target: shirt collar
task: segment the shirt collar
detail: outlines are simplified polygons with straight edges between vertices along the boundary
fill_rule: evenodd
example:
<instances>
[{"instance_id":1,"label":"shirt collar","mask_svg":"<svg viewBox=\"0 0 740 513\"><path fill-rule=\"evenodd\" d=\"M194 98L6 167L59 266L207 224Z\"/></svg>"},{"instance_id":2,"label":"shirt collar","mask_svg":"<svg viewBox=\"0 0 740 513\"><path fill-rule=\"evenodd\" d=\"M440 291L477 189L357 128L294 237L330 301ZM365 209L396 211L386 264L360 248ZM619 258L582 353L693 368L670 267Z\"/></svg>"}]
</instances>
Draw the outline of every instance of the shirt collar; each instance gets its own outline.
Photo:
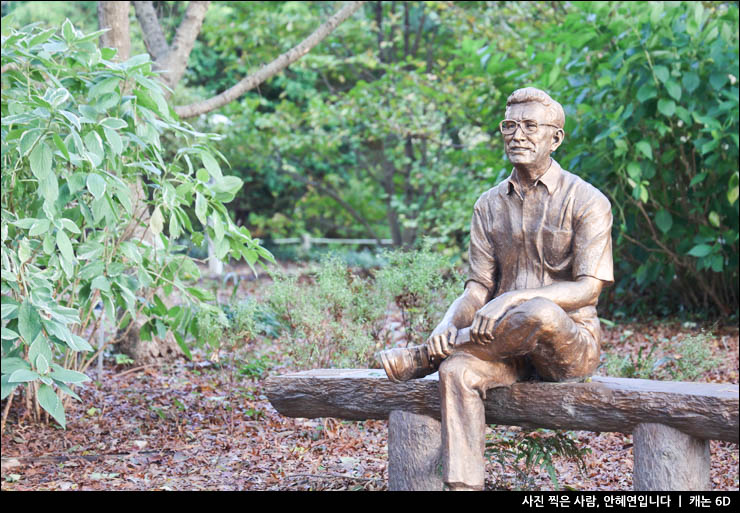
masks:
<instances>
[{"instance_id":1,"label":"shirt collar","mask_svg":"<svg viewBox=\"0 0 740 513\"><path fill-rule=\"evenodd\" d=\"M552 194L557 186L562 172L562 168L556 160L551 158L551 164L547 171L535 182L535 187L538 183L542 183L546 188L549 194ZM511 170L513 171L507 179L508 185L507 194L511 194L515 189L518 193L518 187L519 187L515 178L515 170Z\"/></svg>"}]
</instances>

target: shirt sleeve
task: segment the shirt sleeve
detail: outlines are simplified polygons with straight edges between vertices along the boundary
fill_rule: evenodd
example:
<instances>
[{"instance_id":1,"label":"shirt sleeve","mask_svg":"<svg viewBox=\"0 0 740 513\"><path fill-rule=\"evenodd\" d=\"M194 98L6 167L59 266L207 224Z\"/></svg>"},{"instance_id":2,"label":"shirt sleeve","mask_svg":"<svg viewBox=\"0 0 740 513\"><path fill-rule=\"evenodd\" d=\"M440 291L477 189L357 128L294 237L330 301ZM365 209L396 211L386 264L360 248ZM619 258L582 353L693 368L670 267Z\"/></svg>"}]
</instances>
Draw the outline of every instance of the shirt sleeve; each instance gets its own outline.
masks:
<instances>
[{"instance_id":1,"label":"shirt sleeve","mask_svg":"<svg viewBox=\"0 0 740 513\"><path fill-rule=\"evenodd\" d=\"M586 202L583 212L578 219L574 235L573 246L574 257L572 266L574 279L584 276L590 276L609 283L614 282L611 232L612 224L612 215L610 202L603 194L594 188L590 200Z\"/></svg>"},{"instance_id":2,"label":"shirt sleeve","mask_svg":"<svg viewBox=\"0 0 740 513\"><path fill-rule=\"evenodd\" d=\"M474 211L471 223L469 257L470 270L468 281L474 281L482 285L491 292L494 288L495 260L493 245L489 237L490 230L486 229L487 224L483 207L481 204L482 197L475 205Z\"/></svg>"}]
</instances>

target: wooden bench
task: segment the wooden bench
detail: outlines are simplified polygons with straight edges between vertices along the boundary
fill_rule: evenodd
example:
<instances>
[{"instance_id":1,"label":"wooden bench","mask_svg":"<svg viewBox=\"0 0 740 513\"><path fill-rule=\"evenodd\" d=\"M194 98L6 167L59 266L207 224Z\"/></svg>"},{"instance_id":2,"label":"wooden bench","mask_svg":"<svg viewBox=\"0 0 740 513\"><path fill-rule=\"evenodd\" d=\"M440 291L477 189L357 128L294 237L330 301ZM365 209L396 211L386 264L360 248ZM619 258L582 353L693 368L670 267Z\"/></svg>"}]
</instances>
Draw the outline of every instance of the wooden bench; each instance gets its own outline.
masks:
<instances>
[{"instance_id":1,"label":"wooden bench","mask_svg":"<svg viewBox=\"0 0 740 513\"><path fill-rule=\"evenodd\" d=\"M537 428L632 433L634 448L634 490L711 490L709 440L722 440L738 443L738 385L677 382L605 377L593 377L589 383L524 382L488 391L485 405L486 423ZM267 378L266 383L267 396L277 411L286 416L308 418L331 417L349 420L389 419L388 450L389 490L441 490L443 485L439 471L440 441L440 411L437 374L400 384L389 381L382 370L360 369L320 369Z\"/></svg>"}]
</instances>

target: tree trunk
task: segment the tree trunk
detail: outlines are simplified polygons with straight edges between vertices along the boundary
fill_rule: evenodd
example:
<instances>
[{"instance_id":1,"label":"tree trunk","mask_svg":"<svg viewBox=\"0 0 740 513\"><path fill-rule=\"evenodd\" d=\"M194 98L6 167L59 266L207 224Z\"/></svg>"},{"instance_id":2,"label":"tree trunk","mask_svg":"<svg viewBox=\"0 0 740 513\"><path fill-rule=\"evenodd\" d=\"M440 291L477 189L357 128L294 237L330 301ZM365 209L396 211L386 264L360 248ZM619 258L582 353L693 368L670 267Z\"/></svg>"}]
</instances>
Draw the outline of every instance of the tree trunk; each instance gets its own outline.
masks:
<instances>
[{"instance_id":1,"label":"tree trunk","mask_svg":"<svg viewBox=\"0 0 740 513\"><path fill-rule=\"evenodd\" d=\"M129 19L130 1L99 1L98 6L98 19L100 28L111 28L101 36L99 41L100 47L111 47L117 50L116 60L125 62L130 56L130 23ZM163 358L169 360L182 355L182 351L172 335L168 334L165 340L148 342L140 341L140 330L147 319L133 319L135 324L119 344L119 350L133 359L136 365L142 365L152 363ZM160 241L153 237L153 233L148 229L150 218L144 185L140 179L135 183L130 185L134 209L132 217L134 221L123 237L127 239L137 239L154 247L161 247ZM116 336L121 336L124 332L119 332Z\"/></svg>"},{"instance_id":2,"label":"tree trunk","mask_svg":"<svg viewBox=\"0 0 740 513\"><path fill-rule=\"evenodd\" d=\"M97 8L98 20L100 29L104 29L109 28L110 30L100 36L100 46L114 48L118 51L116 59L120 61L125 61L129 59L131 47L129 29L130 25L129 21L130 1L100 1Z\"/></svg>"}]
</instances>

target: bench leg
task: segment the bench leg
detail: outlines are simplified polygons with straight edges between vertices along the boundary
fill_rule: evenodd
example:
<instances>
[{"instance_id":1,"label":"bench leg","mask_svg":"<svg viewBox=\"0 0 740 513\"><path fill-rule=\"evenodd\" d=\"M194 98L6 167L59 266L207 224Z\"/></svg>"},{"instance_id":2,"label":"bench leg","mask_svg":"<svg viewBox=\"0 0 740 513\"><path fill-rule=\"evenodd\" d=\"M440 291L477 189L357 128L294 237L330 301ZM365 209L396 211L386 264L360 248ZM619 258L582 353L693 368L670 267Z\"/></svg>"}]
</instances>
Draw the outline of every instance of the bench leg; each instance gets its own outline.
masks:
<instances>
[{"instance_id":1,"label":"bench leg","mask_svg":"<svg viewBox=\"0 0 740 513\"><path fill-rule=\"evenodd\" d=\"M634 456L633 479L634 491L711 490L710 475L710 458L709 441L696 438L666 425L653 423L644 423L636 426L633 432L633 446Z\"/></svg>"},{"instance_id":2,"label":"bench leg","mask_svg":"<svg viewBox=\"0 0 740 513\"><path fill-rule=\"evenodd\" d=\"M392 411L389 416L388 431L388 465L389 489L393 491L438 491L443 489L443 484L441 476L441 422L431 417L402 411Z\"/></svg>"}]
</instances>

